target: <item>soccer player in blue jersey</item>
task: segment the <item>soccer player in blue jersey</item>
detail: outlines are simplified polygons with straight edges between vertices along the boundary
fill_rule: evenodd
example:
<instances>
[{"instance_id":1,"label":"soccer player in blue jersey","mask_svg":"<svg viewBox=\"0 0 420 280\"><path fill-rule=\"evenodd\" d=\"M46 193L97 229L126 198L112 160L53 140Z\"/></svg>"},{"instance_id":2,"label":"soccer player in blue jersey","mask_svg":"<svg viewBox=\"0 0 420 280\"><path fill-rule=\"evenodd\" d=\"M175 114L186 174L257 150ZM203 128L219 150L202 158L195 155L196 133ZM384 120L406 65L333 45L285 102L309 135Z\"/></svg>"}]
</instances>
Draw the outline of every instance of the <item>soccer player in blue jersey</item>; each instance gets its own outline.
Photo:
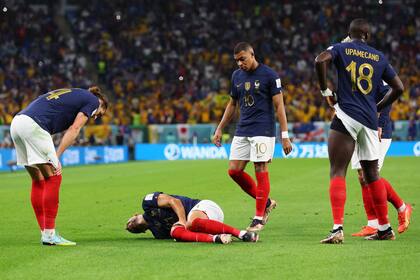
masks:
<instances>
[{"instance_id":1,"label":"soccer player in blue jersey","mask_svg":"<svg viewBox=\"0 0 420 280\"><path fill-rule=\"evenodd\" d=\"M247 230L252 231L261 231L268 218L270 211L276 207L276 201L269 199L270 187L268 169L268 163L272 160L275 144L275 114L278 117L281 129L281 135L283 150L286 155L290 153L292 149L291 142L288 135L287 119L284 107L281 81L277 73L272 69L256 60L252 46L248 43L242 42L236 45L234 49L234 58L239 68L232 74L231 85L231 98L226 108L223 116L214 134L213 141L216 146L221 146L222 131L233 117L238 106L240 110L240 117L231 147L228 172L231 178L247 193L256 200L256 210L254 218ZM254 163L257 184L244 170L249 161ZM273 109L273 104L276 110Z\"/></svg>"},{"instance_id":2,"label":"soccer player in blue jersey","mask_svg":"<svg viewBox=\"0 0 420 280\"><path fill-rule=\"evenodd\" d=\"M203 200L193 199L183 196L165 194L161 192L155 192L145 196L142 201L143 214L137 214L131 217L127 223L126 228L129 232L136 233L143 233L149 230L156 239L174 239L178 241L191 242L202 242L227 244L232 241L232 235L240 239L245 242L257 242L259 237L257 233L253 232L249 232L237 229L223 223L224 217L222 209L214 202L210 200Z\"/></svg>"},{"instance_id":3,"label":"soccer player in blue jersey","mask_svg":"<svg viewBox=\"0 0 420 280\"><path fill-rule=\"evenodd\" d=\"M388 219L387 194L384 182L379 176L378 167L379 150L378 125L377 113L387 106L393 103L402 93L404 88L400 79L386 58L382 53L366 44L370 36L370 25L365 19L356 19L351 22L349 29L349 35L352 41L333 45L316 57L315 64L322 95L328 99L330 104L334 103L336 114L331 124L331 128L328 140L328 148L330 164L330 199L334 221L333 229L330 233L321 243L330 243L335 244L344 242L343 222L346 194L345 175L357 141L357 152L367 186L372 197L373 203L379 226L376 234L366 237L369 240L385 240L396 239ZM337 96L327 87L327 67L329 62L333 62L337 70L338 76ZM377 104L375 98L382 79L390 85L391 91Z\"/></svg>"},{"instance_id":4,"label":"soccer player in blue jersey","mask_svg":"<svg viewBox=\"0 0 420 280\"><path fill-rule=\"evenodd\" d=\"M61 169L59 158L63 153L76 139L81 129L91 117L96 118L102 116L106 111L108 102L98 87L92 87L87 90L75 88L58 89L39 96L13 118L11 125L11 134L16 150L17 164L25 167L32 179L31 201L42 235L41 240L43 245L57 245L68 246L77 244L61 237L55 230L55 222L58 210L60 185L62 180ZM56 151L51 135L61 132L66 130Z\"/></svg>"},{"instance_id":5,"label":"soccer player in blue jersey","mask_svg":"<svg viewBox=\"0 0 420 280\"><path fill-rule=\"evenodd\" d=\"M360 231L351 235L363 237L377 233L378 227L378 222L371 197L367 184L363 176L363 172L357 154L357 145L351 160L352 169L357 169L359 182L362 188L362 195L365 212L368 220L367 225L362 227ZM392 142L392 124L390 118L390 112L392 105L389 105L381 110L378 122L378 136L380 141L379 146L379 154L378 167L380 172L383 165L386 154ZM400 234L406 231L410 223L412 208L410 204L404 202L392 187L387 180L383 179L387 193L387 200L392 203L398 212L398 219L399 223L398 230ZM380 88L376 100L378 102L389 92L390 88L385 82L380 84Z\"/></svg>"}]
</instances>

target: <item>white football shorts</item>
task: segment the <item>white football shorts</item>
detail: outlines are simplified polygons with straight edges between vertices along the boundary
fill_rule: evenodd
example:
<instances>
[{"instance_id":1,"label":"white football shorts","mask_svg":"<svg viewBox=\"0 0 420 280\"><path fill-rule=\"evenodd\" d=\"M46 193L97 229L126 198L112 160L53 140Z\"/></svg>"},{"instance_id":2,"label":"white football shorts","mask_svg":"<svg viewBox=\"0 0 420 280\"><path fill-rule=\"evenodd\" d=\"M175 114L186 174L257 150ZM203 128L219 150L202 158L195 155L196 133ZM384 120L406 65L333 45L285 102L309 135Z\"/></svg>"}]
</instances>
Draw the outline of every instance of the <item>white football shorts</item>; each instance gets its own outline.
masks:
<instances>
[{"instance_id":1,"label":"white football shorts","mask_svg":"<svg viewBox=\"0 0 420 280\"><path fill-rule=\"evenodd\" d=\"M381 139L381 141L379 145L379 153L378 166L378 170L380 171L383 165L386 154L391 144L392 140L393 139ZM351 162L352 169L361 169L360 161L359 160L357 156L357 146L356 144L355 150L352 157Z\"/></svg>"},{"instance_id":2,"label":"white football shorts","mask_svg":"<svg viewBox=\"0 0 420 280\"><path fill-rule=\"evenodd\" d=\"M334 106L336 113L337 117L341 120L343 124L352 137L356 141L357 149L357 156L359 160L364 160L371 161L379 159L379 144L378 131L367 127L355 120L349 116L339 107L338 102Z\"/></svg>"},{"instance_id":3,"label":"white football shorts","mask_svg":"<svg viewBox=\"0 0 420 280\"><path fill-rule=\"evenodd\" d=\"M188 215L187 219L190 219L189 218L193 211L201 211L205 213L208 217L211 220L215 220L221 222L225 221L224 220L224 214L222 210L219 205L218 205L214 202L210 200L202 200L192 208Z\"/></svg>"},{"instance_id":4,"label":"white football shorts","mask_svg":"<svg viewBox=\"0 0 420 280\"><path fill-rule=\"evenodd\" d=\"M269 162L273 158L275 146L275 137L258 136L250 137L246 137L234 136L232 141L229 159L232 160L240 160L256 162Z\"/></svg>"},{"instance_id":5,"label":"white football shorts","mask_svg":"<svg viewBox=\"0 0 420 280\"><path fill-rule=\"evenodd\" d=\"M43 164L47 163L52 164L56 169L58 166L58 159L51 135L43 129L31 118L25 115L18 115L13 118L10 129L11 136L15 146L17 159L17 165L26 166L30 166L38 164Z\"/></svg>"}]
</instances>

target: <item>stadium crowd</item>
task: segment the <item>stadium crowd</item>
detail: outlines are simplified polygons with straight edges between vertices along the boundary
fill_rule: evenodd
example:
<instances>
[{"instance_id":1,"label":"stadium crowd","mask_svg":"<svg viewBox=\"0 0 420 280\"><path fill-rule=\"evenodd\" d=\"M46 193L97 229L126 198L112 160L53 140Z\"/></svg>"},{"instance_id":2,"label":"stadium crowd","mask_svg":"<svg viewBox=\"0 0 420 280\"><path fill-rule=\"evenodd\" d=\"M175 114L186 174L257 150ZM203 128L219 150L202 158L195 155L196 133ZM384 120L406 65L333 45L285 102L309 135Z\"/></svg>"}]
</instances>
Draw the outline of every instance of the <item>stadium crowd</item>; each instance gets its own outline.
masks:
<instances>
[{"instance_id":1,"label":"stadium crowd","mask_svg":"<svg viewBox=\"0 0 420 280\"><path fill-rule=\"evenodd\" d=\"M315 55L332 43L338 42L347 35L346 27L352 18L364 16L374 24L373 39L371 44L384 52L403 80L406 90L403 97L392 109L392 120L418 120L420 115L420 55L418 51L420 42L420 16L415 12L420 4L414 0L406 0L380 5L375 1L346 1L309 1L209 1L176 1L154 0L102 1L94 0L89 2L68 1L77 8L66 12L65 17L72 32L64 35L54 20L55 11L53 7L45 9L34 9L20 1L1 15L0 71L0 124L10 124L12 117L34 97L51 89L63 87L86 87L92 84L91 75L87 69L87 60L93 61L101 85L106 86L114 101L111 112L101 124L131 125L171 123L213 123L219 121L229 97L230 75L236 67L232 57L232 47L239 41L249 41L255 46L257 59L278 71L283 83L288 120L294 122L330 121L332 113L319 93L314 72L313 62Z\"/></svg>"}]
</instances>

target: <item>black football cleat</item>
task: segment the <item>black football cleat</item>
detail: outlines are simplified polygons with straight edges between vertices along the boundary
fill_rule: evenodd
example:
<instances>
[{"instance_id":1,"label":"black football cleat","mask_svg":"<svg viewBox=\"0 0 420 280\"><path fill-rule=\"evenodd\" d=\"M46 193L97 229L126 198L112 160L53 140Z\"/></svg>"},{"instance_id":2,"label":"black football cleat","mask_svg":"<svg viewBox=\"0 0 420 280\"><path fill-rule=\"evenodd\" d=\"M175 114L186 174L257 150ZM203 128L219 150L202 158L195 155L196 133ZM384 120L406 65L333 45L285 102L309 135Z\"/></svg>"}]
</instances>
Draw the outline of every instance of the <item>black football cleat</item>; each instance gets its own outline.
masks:
<instances>
[{"instance_id":1,"label":"black football cleat","mask_svg":"<svg viewBox=\"0 0 420 280\"><path fill-rule=\"evenodd\" d=\"M246 230L249 232L256 232L261 231L264 227L263 221L258 219L253 219L251 223L247 228Z\"/></svg>"},{"instance_id":2,"label":"black football cleat","mask_svg":"<svg viewBox=\"0 0 420 280\"><path fill-rule=\"evenodd\" d=\"M375 234L365 237L365 240L395 240L395 234L391 227L389 227L389 228L383 231L379 231L379 229Z\"/></svg>"},{"instance_id":3,"label":"black football cleat","mask_svg":"<svg viewBox=\"0 0 420 280\"><path fill-rule=\"evenodd\" d=\"M242 241L245 242L256 242L259 240L259 236L258 233L254 232L247 231L242 237Z\"/></svg>"},{"instance_id":4,"label":"black football cleat","mask_svg":"<svg viewBox=\"0 0 420 280\"><path fill-rule=\"evenodd\" d=\"M340 227L336 229L331 231L328 236L320 241L320 243L325 244L342 244L344 241L344 234L343 229L344 228Z\"/></svg>"}]
</instances>

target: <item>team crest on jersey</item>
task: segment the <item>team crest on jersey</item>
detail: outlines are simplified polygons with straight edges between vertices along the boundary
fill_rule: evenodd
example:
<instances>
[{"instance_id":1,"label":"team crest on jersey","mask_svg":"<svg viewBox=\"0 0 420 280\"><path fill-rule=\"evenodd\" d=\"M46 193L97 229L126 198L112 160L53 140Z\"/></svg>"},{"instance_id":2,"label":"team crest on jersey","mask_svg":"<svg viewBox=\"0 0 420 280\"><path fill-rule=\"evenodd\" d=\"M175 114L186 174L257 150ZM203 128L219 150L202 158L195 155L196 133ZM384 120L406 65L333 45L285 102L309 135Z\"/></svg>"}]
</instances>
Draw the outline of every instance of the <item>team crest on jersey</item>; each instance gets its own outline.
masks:
<instances>
[{"instance_id":1,"label":"team crest on jersey","mask_svg":"<svg viewBox=\"0 0 420 280\"><path fill-rule=\"evenodd\" d=\"M257 79L254 83L254 86L257 91L259 90L260 85L260 81L258 80Z\"/></svg>"},{"instance_id":2,"label":"team crest on jersey","mask_svg":"<svg viewBox=\"0 0 420 280\"><path fill-rule=\"evenodd\" d=\"M246 91L249 91L251 87L251 83L249 82L245 82L245 86L244 86Z\"/></svg>"}]
</instances>

